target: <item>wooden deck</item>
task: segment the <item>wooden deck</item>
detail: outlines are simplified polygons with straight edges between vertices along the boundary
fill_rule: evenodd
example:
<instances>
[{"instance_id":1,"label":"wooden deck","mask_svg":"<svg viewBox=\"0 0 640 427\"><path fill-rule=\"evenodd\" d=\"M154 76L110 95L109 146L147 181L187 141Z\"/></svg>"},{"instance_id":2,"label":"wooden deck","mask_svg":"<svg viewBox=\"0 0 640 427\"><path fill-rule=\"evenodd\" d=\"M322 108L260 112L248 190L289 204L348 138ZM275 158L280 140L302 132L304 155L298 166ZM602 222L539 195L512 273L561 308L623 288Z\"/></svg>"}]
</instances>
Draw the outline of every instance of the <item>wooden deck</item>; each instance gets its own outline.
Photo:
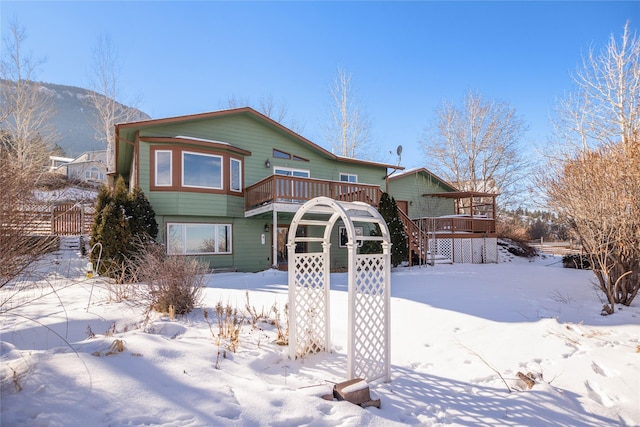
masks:
<instances>
[{"instance_id":1,"label":"wooden deck","mask_svg":"<svg viewBox=\"0 0 640 427\"><path fill-rule=\"evenodd\" d=\"M421 229L428 233L436 232L437 233L496 233L496 226L494 218L473 217L462 215L455 215L453 216L436 217L426 218L422 218L414 220Z\"/></svg>"},{"instance_id":2,"label":"wooden deck","mask_svg":"<svg viewBox=\"0 0 640 427\"><path fill-rule=\"evenodd\" d=\"M302 204L313 198L323 196L336 200L349 202L356 201L364 202L377 208L381 194L380 186L372 185L315 179L278 175L272 175L245 189L245 210L249 210L272 203L283 203Z\"/></svg>"}]
</instances>

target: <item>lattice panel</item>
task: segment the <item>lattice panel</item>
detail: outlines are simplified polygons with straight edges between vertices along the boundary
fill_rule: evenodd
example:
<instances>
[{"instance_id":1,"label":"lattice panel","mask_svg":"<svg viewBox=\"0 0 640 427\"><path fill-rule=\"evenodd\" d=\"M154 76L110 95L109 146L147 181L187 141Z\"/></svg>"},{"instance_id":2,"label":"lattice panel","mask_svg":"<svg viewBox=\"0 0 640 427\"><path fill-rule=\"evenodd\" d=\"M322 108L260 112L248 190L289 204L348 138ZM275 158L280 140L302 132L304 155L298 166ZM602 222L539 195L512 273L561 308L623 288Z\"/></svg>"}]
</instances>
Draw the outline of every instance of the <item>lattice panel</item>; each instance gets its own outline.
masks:
<instances>
[{"instance_id":1,"label":"lattice panel","mask_svg":"<svg viewBox=\"0 0 640 427\"><path fill-rule=\"evenodd\" d=\"M386 335L385 300L387 289L385 282L385 258L381 253L372 255L356 255L355 287L356 293L355 298L354 346L354 356L353 373L354 377L364 378L371 381L386 375L386 349L389 339Z\"/></svg>"},{"instance_id":2,"label":"lattice panel","mask_svg":"<svg viewBox=\"0 0 640 427\"><path fill-rule=\"evenodd\" d=\"M473 239L456 239L461 241L462 246L462 250L460 254L460 263L473 263L473 252L472 241Z\"/></svg>"},{"instance_id":3,"label":"lattice panel","mask_svg":"<svg viewBox=\"0 0 640 427\"><path fill-rule=\"evenodd\" d=\"M326 309L326 282L323 253L297 253L294 257L294 264L289 268L295 268L295 299L294 303L295 313L296 341L295 346L296 358L326 350L325 345L327 341L328 328L325 317Z\"/></svg>"},{"instance_id":4,"label":"lattice panel","mask_svg":"<svg viewBox=\"0 0 640 427\"><path fill-rule=\"evenodd\" d=\"M452 261L455 263L459 263L463 262L463 243L462 239L459 239L455 238L457 239L452 239L453 253Z\"/></svg>"},{"instance_id":5,"label":"lattice panel","mask_svg":"<svg viewBox=\"0 0 640 427\"><path fill-rule=\"evenodd\" d=\"M485 258L485 239L475 238L477 239L472 239L472 251L473 255L472 262L478 264L483 263Z\"/></svg>"},{"instance_id":6,"label":"lattice panel","mask_svg":"<svg viewBox=\"0 0 640 427\"><path fill-rule=\"evenodd\" d=\"M485 254L484 263L498 263L498 255L497 238L487 238L482 240L486 241L485 242Z\"/></svg>"},{"instance_id":7,"label":"lattice panel","mask_svg":"<svg viewBox=\"0 0 640 427\"><path fill-rule=\"evenodd\" d=\"M445 239L437 239L437 254L442 256L453 261L453 239L447 238Z\"/></svg>"}]
</instances>

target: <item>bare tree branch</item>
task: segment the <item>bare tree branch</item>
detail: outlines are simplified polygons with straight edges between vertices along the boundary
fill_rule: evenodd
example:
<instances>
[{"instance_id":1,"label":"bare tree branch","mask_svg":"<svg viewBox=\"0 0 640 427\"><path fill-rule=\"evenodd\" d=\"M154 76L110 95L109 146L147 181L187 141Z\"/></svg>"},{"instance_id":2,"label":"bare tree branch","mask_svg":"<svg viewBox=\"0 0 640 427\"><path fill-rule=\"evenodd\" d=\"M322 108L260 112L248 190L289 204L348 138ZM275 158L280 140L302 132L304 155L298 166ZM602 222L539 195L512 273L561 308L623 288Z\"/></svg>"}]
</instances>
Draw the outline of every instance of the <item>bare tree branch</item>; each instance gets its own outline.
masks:
<instances>
[{"instance_id":1,"label":"bare tree branch","mask_svg":"<svg viewBox=\"0 0 640 427\"><path fill-rule=\"evenodd\" d=\"M506 103L493 100L485 100L477 93L469 92L460 107L448 101L444 101L442 106L436 111L436 121L425 130L425 137L422 142L425 152L428 167L441 176L462 190L495 193L501 193L501 204L513 203L524 187L524 179L529 172L530 162L521 155L520 139L528 128L518 116L515 109Z\"/></svg>"},{"instance_id":2,"label":"bare tree branch","mask_svg":"<svg viewBox=\"0 0 640 427\"><path fill-rule=\"evenodd\" d=\"M9 25L9 33L4 36L4 47L1 65L0 98L1 110L0 135L0 149L6 151L15 166L29 174L35 179L46 170L49 154L58 137L50 123L55 111L53 100L44 87L35 81L37 68L41 65L43 61L34 61L30 55L23 54L22 46L26 37L25 30L15 21Z\"/></svg>"},{"instance_id":3,"label":"bare tree branch","mask_svg":"<svg viewBox=\"0 0 640 427\"><path fill-rule=\"evenodd\" d=\"M639 114L640 92L640 40L631 34L627 23L619 42L612 36L605 48L598 55L591 49L575 77L576 90L559 103L555 125L555 150L548 150L546 172L538 179L539 187L546 189L549 204L570 226L590 257L598 287L605 295L607 302L603 310L605 314L613 313L616 304L630 305L640 289L640 190L640 119Z\"/></svg>"},{"instance_id":4,"label":"bare tree branch","mask_svg":"<svg viewBox=\"0 0 640 427\"><path fill-rule=\"evenodd\" d=\"M352 83L352 76L339 67L336 77L330 89L330 93L332 105L330 111L330 118L327 129L327 139L335 154L347 157L372 158L371 153L368 146L370 142L370 122L367 115L355 93Z\"/></svg>"},{"instance_id":5,"label":"bare tree branch","mask_svg":"<svg viewBox=\"0 0 640 427\"><path fill-rule=\"evenodd\" d=\"M143 118L135 106L138 102L130 102L128 107L118 101L121 96L119 84L120 72L118 52L108 35L102 35L98 37L97 42L91 53L90 85L93 90L89 97L89 104L96 109L96 121L94 125L96 132L97 138L105 143L107 163L107 172L114 171L115 124L138 120Z\"/></svg>"}]
</instances>

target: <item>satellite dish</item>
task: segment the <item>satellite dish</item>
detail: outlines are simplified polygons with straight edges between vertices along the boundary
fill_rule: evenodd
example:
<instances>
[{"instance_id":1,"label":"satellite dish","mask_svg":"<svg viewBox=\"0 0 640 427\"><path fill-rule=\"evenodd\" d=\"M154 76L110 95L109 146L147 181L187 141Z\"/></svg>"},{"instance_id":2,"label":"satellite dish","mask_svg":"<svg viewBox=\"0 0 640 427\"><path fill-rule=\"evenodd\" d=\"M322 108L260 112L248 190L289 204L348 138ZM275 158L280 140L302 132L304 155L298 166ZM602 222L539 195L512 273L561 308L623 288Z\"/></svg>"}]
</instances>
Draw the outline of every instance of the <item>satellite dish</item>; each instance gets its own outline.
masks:
<instances>
[{"instance_id":1,"label":"satellite dish","mask_svg":"<svg viewBox=\"0 0 640 427\"><path fill-rule=\"evenodd\" d=\"M397 155L400 156L401 156L402 152L402 145L398 145L397 150Z\"/></svg>"}]
</instances>

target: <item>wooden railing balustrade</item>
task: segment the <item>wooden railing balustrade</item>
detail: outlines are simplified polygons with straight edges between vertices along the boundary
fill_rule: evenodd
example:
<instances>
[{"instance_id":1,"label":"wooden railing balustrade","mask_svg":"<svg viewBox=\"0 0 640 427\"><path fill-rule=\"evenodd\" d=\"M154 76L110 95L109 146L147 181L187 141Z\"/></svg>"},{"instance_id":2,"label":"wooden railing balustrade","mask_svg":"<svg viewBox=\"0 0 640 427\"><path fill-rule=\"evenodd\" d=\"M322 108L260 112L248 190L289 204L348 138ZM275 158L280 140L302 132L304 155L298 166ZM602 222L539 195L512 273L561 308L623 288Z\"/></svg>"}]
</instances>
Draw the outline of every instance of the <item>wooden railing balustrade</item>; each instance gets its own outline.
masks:
<instances>
[{"instance_id":1,"label":"wooden railing balustrade","mask_svg":"<svg viewBox=\"0 0 640 427\"><path fill-rule=\"evenodd\" d=\"M270 203L297 203L301 204L313 198L323 196L342 201L361 201L377 207L380 199L381 191L379 186L374 185L353 183L278 175L272 175L250 186L245 189L245 209L249 210Z\"/></svg>"}]
</instances>

